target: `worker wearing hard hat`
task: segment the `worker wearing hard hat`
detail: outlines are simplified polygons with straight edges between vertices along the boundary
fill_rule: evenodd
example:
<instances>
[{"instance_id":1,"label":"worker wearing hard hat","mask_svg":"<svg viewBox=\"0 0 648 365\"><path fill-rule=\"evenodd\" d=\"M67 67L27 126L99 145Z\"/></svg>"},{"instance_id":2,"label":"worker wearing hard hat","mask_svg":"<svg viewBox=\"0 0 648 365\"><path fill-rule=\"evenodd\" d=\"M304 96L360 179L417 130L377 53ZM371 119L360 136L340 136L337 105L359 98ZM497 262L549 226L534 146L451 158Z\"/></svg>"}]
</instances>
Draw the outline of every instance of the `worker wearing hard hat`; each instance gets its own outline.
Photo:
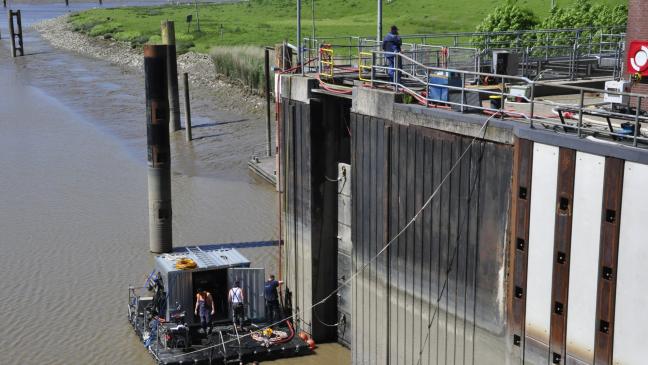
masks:
<instances>
[{"instance_id":1,"label":"worker wearing hard hat","mask_svg":"<svg viewBox=\"0 0 648 365\"><path fill-rule=\"evenodd\" d=\"M396 66L396 57L393 53L401 53L402 40L398 34L398 28L393 24L389 33L383 38L382 48L384 52L391 52L385 56L389 66L388 72L391 81L399 82L400 75L394 70L400 67L400 58L398 58L399 64Z\"/></svg>"}]
</instances>

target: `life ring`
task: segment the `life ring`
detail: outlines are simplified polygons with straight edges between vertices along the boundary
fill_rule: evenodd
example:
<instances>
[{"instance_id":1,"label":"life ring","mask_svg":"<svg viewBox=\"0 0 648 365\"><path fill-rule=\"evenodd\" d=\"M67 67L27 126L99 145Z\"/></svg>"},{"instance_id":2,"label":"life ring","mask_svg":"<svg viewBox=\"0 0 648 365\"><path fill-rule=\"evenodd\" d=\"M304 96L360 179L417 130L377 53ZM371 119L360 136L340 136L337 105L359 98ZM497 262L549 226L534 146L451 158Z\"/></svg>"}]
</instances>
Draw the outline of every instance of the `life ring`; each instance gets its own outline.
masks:
<instances>
[{"instance_id":1,"label":"life ring","mask_svg":"<svg viewBox=\"0 0 648 365\"><path fill-rule=\"evenodd\" d=\"M175 268L181 270L186 270L193 269L197 267L197 263L192 259L185 257L181 257L176 260L175 264Z\"/></svg>"},{"instance_id":2,"label":"life ring","mask_svg":"<svg viewBox=\"0 0 648 365\"><path fill-rule=\"evenodd\" d=\"M628 54L628 63L631 68L637 73L644 75L648 72L648 42L644 42L632 41L630 47Z\"/></svg>"}]
</instances>

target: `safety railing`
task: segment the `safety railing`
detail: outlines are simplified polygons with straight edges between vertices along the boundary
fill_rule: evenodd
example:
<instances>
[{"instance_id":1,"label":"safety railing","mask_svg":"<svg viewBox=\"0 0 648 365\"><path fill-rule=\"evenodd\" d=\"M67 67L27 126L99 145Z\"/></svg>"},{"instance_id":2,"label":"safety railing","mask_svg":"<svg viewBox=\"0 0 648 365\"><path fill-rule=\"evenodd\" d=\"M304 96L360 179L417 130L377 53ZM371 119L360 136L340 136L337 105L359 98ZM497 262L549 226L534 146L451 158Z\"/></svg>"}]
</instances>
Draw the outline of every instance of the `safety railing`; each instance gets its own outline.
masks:
<instances>
[{"instance_id":1,"label":"safety railing","mask_svg":"<svg viewBox=\"0 0 648 365\"><path fill-rule=\"evenodd\" d=\"M581 77L600 76L620 77L621 61L625 40L624 27L614 27L596 28L527 30L500 32L474 32L402 35L403 44L401 52L426 65L471 71L493 71L493 51L507 51L519 58L519 74L528 78L563 79L573 80ZM360 66L360 54L375 51L382 51L382 42L370 37L346 36L342 37L304 38L305 59L319 58L319 49L326 44L331 46L335 53L333 59L340 72L347 72ZM319 73L319 69L310 71Z\"/></svg>"},{"instance_id":2,"label":"safety railing","mask_svg":"<svg viewBox=\"0 0 648 365\"><path fill-rule=\"evenodd\" d=\"M319 72L320 76L330 79L334 78L335 67L334 50L331 45L323 45L319 50Z\"/></svg>"},{"instance_id":3,"label":"safety railing","mask_svg":"<svg viewBox=\"0 0 648 365\"><path fill-rule=\"evenodd\" d=\"M642 131L642 123L648 122L648 113L642 110L642 105L648 99L648 95L553 84L522 77L435 67L422 64L405 54L378 51L374 51L370 59L394 59L385 65L374 63L371 67L367 83L374 87L388 87L411 96L413 100L425 106L430 107L451 109L460 112L476 112L494 115L500 118L528 124L535 128L543 128L588 138L605 137L607 142L613 142L637 147L648 148L648 135ZM534 96L538 87L550 87L556 89L559 98L539 98ZM491 80L489 85L470 83L471 80ZM614 104L605 102L601 95L619 100ZM412 72L412 64L416 64L416 72Z\"/></svg>"}]
</instances>

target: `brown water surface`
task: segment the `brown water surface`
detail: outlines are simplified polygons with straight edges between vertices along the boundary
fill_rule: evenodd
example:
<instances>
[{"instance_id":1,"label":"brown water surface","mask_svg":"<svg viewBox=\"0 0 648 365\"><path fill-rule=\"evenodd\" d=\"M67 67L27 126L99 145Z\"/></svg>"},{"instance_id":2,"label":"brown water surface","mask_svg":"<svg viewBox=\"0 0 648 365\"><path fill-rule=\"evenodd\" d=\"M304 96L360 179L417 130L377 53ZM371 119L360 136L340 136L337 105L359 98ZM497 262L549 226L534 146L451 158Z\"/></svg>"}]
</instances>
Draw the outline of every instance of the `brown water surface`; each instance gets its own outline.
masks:
<instances>
[{"instance_id":1,"label":"brown water surface","mask_svg":"<svg viewBox=\"0 0 648 365\"><path fill-rule=\"evenodd\" d=\"M0 305L5 316L0 337L0 363L46 364L145 364L153 362L126 322L126 288L128 284L140 284L151 267L152 257L148 252L143 81L139 72L55 50L27 29L25 33L26 57L10 59L6 38L0 44L0 207ZM175 245L276 239L276 197L272 188L249 174L244 166L251 147L263 141L264 124L254 117L219 113L208 91L196 91L196 143L192 147L185 145L180 134L173 139L174 158L173 191ZM315 356L276 363L327 364L349 363L349 352L335 345L322 345ZM276 271L276 248L245 249L244 254L269 271ZM50 8L38 9L25 7L25 24L58 13Z\"/></svg>"}]
</instances>

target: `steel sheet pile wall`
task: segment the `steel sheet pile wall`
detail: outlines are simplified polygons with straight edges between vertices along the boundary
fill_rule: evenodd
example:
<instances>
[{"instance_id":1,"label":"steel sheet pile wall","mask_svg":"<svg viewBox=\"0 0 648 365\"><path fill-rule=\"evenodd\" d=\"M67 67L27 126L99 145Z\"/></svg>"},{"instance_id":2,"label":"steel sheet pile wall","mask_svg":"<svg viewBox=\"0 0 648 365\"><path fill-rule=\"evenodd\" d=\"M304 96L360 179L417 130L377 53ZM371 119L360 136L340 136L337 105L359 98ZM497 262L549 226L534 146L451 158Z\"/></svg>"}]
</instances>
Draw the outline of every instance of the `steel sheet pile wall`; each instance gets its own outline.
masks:
<instances>
[{"instance_id":1,"label":"steel sheet pile wall","mask_svg":"<svg viewBox=\"0 0 648 365\"><path fill-rule=\"evenodd\" d=\"M284 218L285 268L286 287L292 294L292 303L285 304L293 310L300 328L311 334L317 342L335 340L337 329L333 324L339 321L337 314L337 296L333 295L325 302L312 309L314 304L326 298L338 285L337 270L338 188L336 178L338 174L338 161L348 161L348 129L343 127L339 113L349 106L323 98L310 100L309 104L287 99L282 102L281 146Z\"/></svg>"},{"instance_id":2,"label":"steel sheet pile wall","mask_svg":"<svg viewBox=\"0 0 648 365\"><path fill-rule=\"evenodd\" d=\"M286 100L282 105L282 158L284 190L285 252L286 265L285 274L286 288L292 292L292 303L284 303L287 307L292 308L294 314L300 309L310 307L312 302L310 292L312 285L312 274L310 270L304 270L305 266L310 267L310 250L306 250L312 245L311 227L312 215L310 147L310 105ZM303 323L310 325L312 319L309 312L299 313L299 317Z\"/></svg>"},{"instance_id":3,"label":"steel sheet pile wall","mask_svg":"<svg viewBox=\"0 0 648 365\"><path fill-rule=\"evenodd\" d=\"M421 364L446 364L501 363L505 362L504 311L505 294L504 274L512 160L512 146L488 142L476 142L420 217L381 255L375 256L414 216L471 142L471 138L421 127L400 125L380 119L352 113L352 232L354 271L368 265L353 282L352 337L353 360L355 364L416 364L421 356Z\"/></svg>"}]
</instances>

